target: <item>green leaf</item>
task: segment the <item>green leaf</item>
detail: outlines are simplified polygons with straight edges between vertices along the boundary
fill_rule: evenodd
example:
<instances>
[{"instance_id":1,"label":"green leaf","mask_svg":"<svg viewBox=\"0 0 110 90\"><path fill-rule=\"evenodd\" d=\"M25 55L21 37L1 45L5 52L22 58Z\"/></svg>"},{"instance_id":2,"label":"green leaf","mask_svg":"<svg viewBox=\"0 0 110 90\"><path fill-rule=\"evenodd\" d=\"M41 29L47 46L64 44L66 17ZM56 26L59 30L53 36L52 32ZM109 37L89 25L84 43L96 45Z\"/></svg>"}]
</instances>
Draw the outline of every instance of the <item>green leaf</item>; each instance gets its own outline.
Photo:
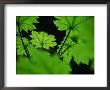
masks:
<instances>
[{"instance_id":1,"label":"green leaf","mask_svg":"<svg viewBox=\"0 0 110 90\"><path fill-rule=\"evenodd\" d=\"M78 25L77 29L79 34L79 38L84 42L87 43L85 42L90 43L91 46L94 46L94 17L91 17L91 18L87 20L88 21L81 23L83 24Z\"/></svg>"},{"instance_id":2,"label":"green leaf","mask_svg":"<svg viewBox=\"0 0 110 90\"><path fill-rule=\"evenodd\" d=\"M72 59L72 56L71 51L72 51L74 46L75 46L76 43L71 40L71 38L68 38L65 43L60 52L60 54L63 58L63 61L69 64L71 59ZM61 46L63 42L62 41L61 45L58 46L61 47ZM59 52L59 49L58 50Z\"/></svg>"},{"instance_id":3,"label":"green leaf","mask_svg":"<svg viewBox=\"0 0 110 90\"><path fill-rule=\"evenodd\" d=\"M38 23L37 19L39 18L36 16L17 16L16 19L16 29L18 33L18 24L21 32L21 30L26 30L24 31L28 32L28 30L32 30L36 29L35 25L32 24L34 23Z\"/></svg>"},{"instance_id":4,"label":"green leaf","mask_svg":"<svg viewBox=\"0 0 110 90\"><path fill-rule=\"evenodd\" d=\"M84 63L85 64L89 64L89 60L94 58L94 54L93 56L94 52L94 49L90 47L92 46L89 45L89 43L83 43L79 42L81 43L77 44L76 45L71 52L72 56L73 54L74 59L77 64Z\"/></svg>"},{"instance_id":5,"label":"green leaf","mask_svg":"<svg viewBox=\"0 0 110 90\"><path fill-rule=\"evenodd\" d=\"M75 31L71 30L68 38L71 38L72 41L76 43L78 43L79 39L79 34L78 30L73 30Z\"/></svg>"},{"instance_id":6,"label":"green leaf","mask_svg":"<svg viewBox=\"0 0 110 90\"><path fill-rule=\"evenodd\" d=\"M18 35L16 38L16 45L17 55L26 55L26 53L23 46L21 39ZM26 47L29 43L28 42L28 39L27 38L23 38L23 41Z\"/></svg>"},{"instance_id":7,"label":"green leaf","mask_svg":"<svg viewBox=\"0 0 110 90\"><path fill-rule=\"evenodd\" d=\"M71 69L69 65L69 64L66 63L60 60L57 55L52 56L48 55L50 54L42 50L39 50L31 46L29 46L31 55L31 64L27 59L27 57L19 57L17 61L16 68L17 74L66 74L70 73Z\"/></svg>"},{"instance_id":8,"label":"green leaf","mask_svg":"<svg viewBox=\"0 0 110 90\"><path fill-rule=\"evenodd\" d=\"M17 58L16 67L16 74L29 74L34 72L34 68L35 69L29 61L27 57L25 56L20 56Z\"/></svg>"},{"instance_id":9,"label":"green leaf","mask_svg":"<svg viewBox=\"0 0 110 90\"><path fill-rule=\"evenodd\" d=\"M54 41L56 40L54 36L55 35L49 35L45 32L38 32L32 31L32 40L31 41L33 45L37 48L40 48L49 49L49 47L53 47L57 45L58 44Z\"/></svg>"},{"instance_id":10,"label":"green leaf","mask_svg":"<svg viewBox=\"0 0 110 90\"><path fill-rule=\"evenodd\" d=\"M91 18L82 23L78 25L75 31L71 31L69 36L61 51L63 58L63 60L68 62L69 64L69 60L73 57L76 63L78 64L82 63L87 64L89 64L89 60L94 60L94 17L91 17ZM68 43L68 39L72 40L71 41L71 45L70 43L69 41ZM66 53L63 53L66 48L69 48L64 52ZM73 45L72 43L73 41Z\"/></svg>"},{"instance_id":11,"label":"green leaf","mask_svg":"<svg viewBox=\"0 0 110 90\"><path fill-rule=\"evenodd\" d=\"M93 17L89 19L85 22L79 25L77 28L79 31L78 30L79 35L78 33L80 40L79 44L77 44L74 48L72 52L73 52L73 56L74 56L76 62L78 63L83 62L81 63L88 64L89 62L89 60L94 60L94 17Z\"/></svg>"},{"instance_id":12,"label":"green leaf","mask_svg":"<svg viewBox=\"0 0 110 90\"><path fill-rule=\"evenodd\" d=\"M76 25L87 19L87 17L85 16L55 16L56 19L59 19L57 20L55 20L54 23L58 28L58 30L67 30L71 29L74 30Z\"/></svg>"}]
</instances>

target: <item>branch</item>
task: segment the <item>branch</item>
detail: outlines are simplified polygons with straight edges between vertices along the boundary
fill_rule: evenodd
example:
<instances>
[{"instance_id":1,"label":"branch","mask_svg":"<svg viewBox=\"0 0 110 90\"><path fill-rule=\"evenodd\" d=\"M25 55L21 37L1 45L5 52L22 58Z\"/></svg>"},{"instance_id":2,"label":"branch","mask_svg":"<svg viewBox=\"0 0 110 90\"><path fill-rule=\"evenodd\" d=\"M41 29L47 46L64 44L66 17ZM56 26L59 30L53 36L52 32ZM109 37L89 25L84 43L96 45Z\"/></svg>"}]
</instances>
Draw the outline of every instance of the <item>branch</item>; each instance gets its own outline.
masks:
<instances>
[{"instance_id":1,"label":"branch","mask_svg":"<svg viewBox=\"0 0 110 90\"><path fill-rule=\"evenodd\" d=\"M73 29L70 29L68 33L69 34L67 34L65 39L58 52L59 54L66 41L70 33L70 31Z\"/></svg>"},{"instance_id":2,"label":"branch","mask_svg":"<svg viewBox=\"0 0 110 90\"><path fill-rule=\"evenodd\" d=\"M18 29L22 43L24 49L29 60L31 63L30 56L28 50L25 45L23 41L22 34L21 35L19 24L20 26L19 20L18 18L18 24L17 22L18 26Z\"/></svg>"},{"instance_id":3,"label":"branch","mask_svg":"<svg viewBox=\"0 0 110 90\"><path fill-rule=\"evenodd\" d=\"M70 46L69 46L59 55L62 56L64 54L66 50L68 50Z\"/></svg>"}]
</instances>

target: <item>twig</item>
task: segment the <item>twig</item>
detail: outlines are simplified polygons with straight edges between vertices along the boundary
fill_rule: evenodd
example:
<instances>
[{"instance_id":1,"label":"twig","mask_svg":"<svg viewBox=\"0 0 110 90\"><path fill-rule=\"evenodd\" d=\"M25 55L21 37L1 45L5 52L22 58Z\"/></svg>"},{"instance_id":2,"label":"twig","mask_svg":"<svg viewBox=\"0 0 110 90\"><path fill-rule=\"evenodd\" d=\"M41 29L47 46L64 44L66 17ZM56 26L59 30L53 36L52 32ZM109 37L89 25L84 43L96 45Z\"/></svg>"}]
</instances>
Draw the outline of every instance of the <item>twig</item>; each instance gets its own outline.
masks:
<instances>
[{"instance_id":1,"label":"twig","mask_svg":"<svg viewBox=\"0 0 110 90\"><path fill-rule=\"evenodd\" d=\"M31 62L30 56L28 52L28 50L25 45L23 41L22 34L21 35L19 24L20 26L19 17L18 20L18 24L17 22L18 26L18 29L22 43L24 49L29 60Z\"/></svg>"}]
</instances>

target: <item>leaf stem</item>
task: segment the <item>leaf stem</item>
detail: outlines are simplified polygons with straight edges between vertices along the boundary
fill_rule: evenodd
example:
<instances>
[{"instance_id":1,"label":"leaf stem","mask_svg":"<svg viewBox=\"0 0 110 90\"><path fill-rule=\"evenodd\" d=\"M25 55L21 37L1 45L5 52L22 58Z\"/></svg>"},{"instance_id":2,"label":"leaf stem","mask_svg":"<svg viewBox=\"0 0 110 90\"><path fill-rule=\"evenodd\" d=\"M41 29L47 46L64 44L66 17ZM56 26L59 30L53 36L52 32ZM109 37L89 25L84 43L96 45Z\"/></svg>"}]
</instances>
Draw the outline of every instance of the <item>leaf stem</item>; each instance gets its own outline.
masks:
<instances>
[{"instance_id":1,"label":"leaf stem","mask_svg":"<svg viewBox=\"0 0 110 90\"><path fill-rule=\"evenodd\" d=\"M65 39L58 52L58 53L60 56L60 52L64 45L70 33L71 29L72 30L70 27L68 34L67 34ZM69 25L71 27L71 25L66 16L65 17L65 18Z\"/></svg>"},{"instance_id":2,"label":"leaf stem","mask_svg":"<svg viewBox=\"0 0 110 90\"><path fill-rule=\"evenodd\" d=\"M60 53L60 52L64 45L70 33L71 29L72 30L71 28L68 32L68 34L67 34L65 39L58 52L59 55Z\"/></svg>"},{"instance_id":3,"label":"leaf stem","mask_svg":"<svg viewBox=\"0 0 110 90\"><path fill-rule=\"evenodd\" d=\"M18 19L18 24L17 22L18 26L18 29L22 43L24 49L29 60L31 63L30 56L28 50L25 45L23 41L22 34L21 35L19 24L20 26L19 17Z\"/></svg>"},{"instance_id":4,"label":"leaf stem","mask_svg":"<svg viewBox=\"0 0 110 90\"><path fill-rule=\"evenodd\" d=\"M62 56L64 54L66 50L68 50L70 46L69 46L59 55Z\"/></svg>"}]
</instances>

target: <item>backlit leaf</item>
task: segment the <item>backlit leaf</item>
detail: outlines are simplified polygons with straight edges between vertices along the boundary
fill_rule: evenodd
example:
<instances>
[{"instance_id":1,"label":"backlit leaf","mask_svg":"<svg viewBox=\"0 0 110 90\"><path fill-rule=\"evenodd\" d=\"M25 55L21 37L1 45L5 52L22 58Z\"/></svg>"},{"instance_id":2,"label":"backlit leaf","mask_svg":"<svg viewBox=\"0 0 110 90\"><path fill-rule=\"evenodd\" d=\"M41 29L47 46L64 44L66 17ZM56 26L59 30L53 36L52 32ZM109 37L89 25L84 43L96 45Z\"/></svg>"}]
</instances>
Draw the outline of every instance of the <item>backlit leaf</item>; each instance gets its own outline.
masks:
<instances>
[{"instance_id":1,"label":"backlit leaf","mask_svg":"<svg viewBox=\"0 0 110 90\"><path fill-rule=\"evenodd\" d=\"M32 24L34 23L38 23L37 19L39 18L36 16L17 16L16 19L16 29L18 33L18 24L21 32L21 30L26 30L24 31L28 32L28 30L32 30L36 29L35 25Z\"/></svg>"},{"instance_id":2,"label":"backlit leaf","mask_svg":"<svg viewBox=\"0 0 110 90\"><path fill-rule=\"evenodd\" d=\"M31 58L31 64L27 59L26 61L27 57L19 57L17 64L17 72L15 73L20 74L67 74L71 72L71 68L70 68L69 64L66 63L60 60L59 60L57 55L50 56L47 52L41 50L37 50L37 49L31 46L28 48L30 48Z\"/></svg>"},{"instance_id":3,"label":"backlit leaf","mask_svg":"<svg viewBox=\"0 0 110 90\"><path fill-rule=\"evenodd\" d=\"M32 31L32 40L31 41L33 45L35 45L36 48L40 48L49 49L49 47L53 47L57 45L55 41L56 40L54 36L55 35L49 35L45 32L38 32Z\"/></svg>"},{"instance_id":4,"label":"backlit leaf","mask_svg":"<svg viewBox=\"0 0 110 90\"><path fill-rule=\"evenodd\" d=\"M57 20L55 20L54 23L58 28L58 30L67 30L71 29L74 30L76 25L82 22L88 18L85 16L55 16L56 19L59 19Z\"/></svg>"}]
</instances>

